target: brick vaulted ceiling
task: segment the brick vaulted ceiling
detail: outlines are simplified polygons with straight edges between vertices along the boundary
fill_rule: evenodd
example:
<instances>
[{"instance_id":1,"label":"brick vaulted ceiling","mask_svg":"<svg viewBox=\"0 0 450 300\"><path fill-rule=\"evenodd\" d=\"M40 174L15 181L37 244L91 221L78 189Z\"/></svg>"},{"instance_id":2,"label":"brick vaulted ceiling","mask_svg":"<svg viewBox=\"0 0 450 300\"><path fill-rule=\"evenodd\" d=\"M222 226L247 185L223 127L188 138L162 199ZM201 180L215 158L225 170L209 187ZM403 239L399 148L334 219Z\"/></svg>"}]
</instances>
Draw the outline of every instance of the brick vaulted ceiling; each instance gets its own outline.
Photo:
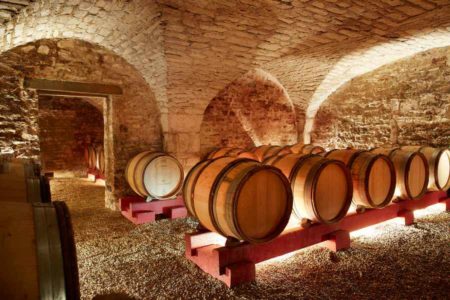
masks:
<instances>
[{"instance_id":1,"label":"brick vaulted ceiling","mask_svg":"<svg viewBox=\"0 0 450 300\"><path fill-rule=\"evenodd\" d=\"M37 0L0 27L0 51L5 51L14 47L41 38L77 38L98 44L112 50L126 59L141 73L152 89L158 102L161 113L169 116L162 119L163 128L178 131L198 131L204 111L211 99L231 81L256 68L260 68L276 77L286 90L299 113L299 124L305 124L305 133L319 106L332 92L354 77L401 58L433 48L450 45L450 0L273 0L208 1L204 0L129 0L107 1L69 0L63 1ZM187 128L173 119L182 121L184 117L197 122L192 128Z\"/></svg>"}]
</instances>

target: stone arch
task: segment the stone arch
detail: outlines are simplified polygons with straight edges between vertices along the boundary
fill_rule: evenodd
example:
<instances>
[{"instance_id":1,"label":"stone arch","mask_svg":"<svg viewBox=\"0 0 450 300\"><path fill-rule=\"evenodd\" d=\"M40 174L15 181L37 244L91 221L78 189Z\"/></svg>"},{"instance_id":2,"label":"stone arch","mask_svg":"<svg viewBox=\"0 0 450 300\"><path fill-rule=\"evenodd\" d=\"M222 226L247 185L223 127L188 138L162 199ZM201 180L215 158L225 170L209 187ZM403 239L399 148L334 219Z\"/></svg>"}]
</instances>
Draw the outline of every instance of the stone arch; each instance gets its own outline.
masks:
<instances>
[{"instance_id":1,"label":"stone arch","mask_svg":"<svg viewBox=\"0 0 450 300\"><path fill-rule=\"evenodd\" d=\"M68 38L83 40L109 49L126 60L139 71L154 91L157 102L162 113L166 112L167 101L166 96L166 64L164 56L162 32L160 26L161 12L157 2L144 0L126 1L65 1L67 2L42 0L33 2L12 19L6 26L0 26L0 52L41 39Z\"/></svg>"},{"instance_id":2,"label":"stone arch","mask_svg":"<svg viewBox=\"0 0 450 300\"><path fill-rule=\"evenodd\" d=\"M439 147L447 147L450 143L450 87L448 83L448 75L450 71L450 46L440 48L434 48L383 66L377 69L354 78L342 86L328 97L327 101L323 103L315 116L312 137L314 141L329 148L343 148L348 146L362 148L386 145L405 145L426 144Z\"/></svg>"},{"instance_id":3,"label":"stone arch","mask_svg":"<svg viewBox=\"0 0 450 300\"><path fill-rule=\"evenodd\" d=\"M291 100L286 90L274 76L261 69L254 69L235 80L228 85L211 100L203 115L200 131L200 151L202 156L216 147L236 147L247 148L264 144L287 144L297 142L297 131L295 110Z\"/></svg>"},{"instance_id":4,"label":"stone arch","mask_svg":"<svg viewBox=\"0 0 450 300\"><path fill-rule=\"evenodd\" d=\"M327 74L316 89L310 100L306 110L306 119L304 127L303 136L305 142L311 142L311 133L313 129L314 119L320 107L333 93L356 77L366 74L379 68L397 61L431 49L441 47L445 47L450 45L450 33L448 28L441 28L430 32L418 34L417 35L396 40L377 44L370 48L353 52L342 57Z\"/></svg>"},{"instance_id":5,"label":"stone arch","mask_svg":"<svg viewBox=\"0 0 450 300\"><path fill-rule=\"evenodd\" d=\"M111 152L107 156L107 182L106 205L112 209L116 208L118 198L130 192L122 174L130 157L143 150L161 151L163 149L160 116L160 112L154 95L148 84L137 70L123 58L101 46L77 39L43 39L10 49L0 55L0 67L2 71L0 89L1 96L5 99L4 104L0 109L0 114L5 121L7 133L0 136L0 148L10 150L24 157L37 157L39 153L39 127L37 123L38 97L36 91L24 88L24 78L42 78L46 79L108 84L118 85L123 89L123 95L113 95L108 101L104 111L105 129L105 142L107 141Z\"/></svg>"}]
</instances>

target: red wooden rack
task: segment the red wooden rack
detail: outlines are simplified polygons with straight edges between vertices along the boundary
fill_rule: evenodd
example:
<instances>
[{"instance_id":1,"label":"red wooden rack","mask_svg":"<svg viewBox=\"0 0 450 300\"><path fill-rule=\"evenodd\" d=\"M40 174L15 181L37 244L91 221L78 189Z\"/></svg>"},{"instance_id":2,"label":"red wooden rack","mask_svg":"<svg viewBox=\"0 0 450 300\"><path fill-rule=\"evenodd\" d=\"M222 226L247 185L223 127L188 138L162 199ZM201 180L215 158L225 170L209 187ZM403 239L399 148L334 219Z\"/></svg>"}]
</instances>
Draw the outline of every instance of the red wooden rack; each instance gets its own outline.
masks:
<instances>
[{"instance_id":1,"label":"red wooden rack","mask_svg":"<svg viewBox=\"0 0 450 300\"><path fill-rule=\"evenodd\" d=\"M361 213L350 214L336 224L314 224L307 228L298 227L287 230L281 235L272 241L261 244L251 244L244 242L224 247L226 239L215 232L198 232L185 235L186 249L186 257L192 261L205 272L222 281L229 287L255 280L256 271L255 264L313 245L320 244L334 251L350 248L350 232L393 219L400 218L405 225L411 225L414 221L413 210L422 209L435 204L442 203L448 212L450 208L450 201L445 192L430 192L418 200L410 200L393 203L385 208L367 210Z\"/></svg>"},{"instance_id":2,"label":"red wooden rack","mask_svg":"<svg viewBox=\"0 0 450 300\"><path fill-rule=\"evenodd\" d=\"M165 200L153 200L150 202L146 202L144 198L137 196L129 196L120 199L120 208L122 215L135 224L142 224L156 221L156 215L162 215L168 218L173 219L185 217L187 216L187 211L184 205L183 198L180 196L175 199Z\"/></svg>"}]
</instances>

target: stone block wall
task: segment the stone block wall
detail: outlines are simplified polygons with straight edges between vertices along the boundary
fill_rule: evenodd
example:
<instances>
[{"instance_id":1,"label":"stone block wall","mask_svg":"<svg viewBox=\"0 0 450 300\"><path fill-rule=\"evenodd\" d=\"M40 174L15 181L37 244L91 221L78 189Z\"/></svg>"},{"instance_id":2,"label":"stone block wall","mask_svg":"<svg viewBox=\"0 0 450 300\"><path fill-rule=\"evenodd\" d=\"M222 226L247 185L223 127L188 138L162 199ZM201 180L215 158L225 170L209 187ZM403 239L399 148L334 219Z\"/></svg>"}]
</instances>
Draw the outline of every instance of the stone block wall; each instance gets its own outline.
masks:
<instances>
[{"instance_id":1,"label":"stone block wall","mask_svg":"<svg viewBox=\"0 0 450 300\"><path fill-rule=\"evenodd\" d=\"M17 156L39 158L40 149L39 140L38 107L38 97L36 91L24 89L24 77L57 80L111 84L122 87L123 95L114 96L106 100L105 123L106 175L107 179L106 196L106 205L114 209L120 196L131 193L123 175L128 160L134 155L145 150L161 151L163 142L161 130L160 113L153 93L144 79L136 70L121 57L99 46L82 41L70 39L57 39L53 40L41 40L15 48L0 55L0 124L0 151Z\"/></svg>"},{"instance_id":2,"label":"stone block wall","mask_svg":"<svg viewBox=\"0 0 450 300\"><path fill-rule=\"evenodd\" d=\"M87 165L85 158L85 150L88 145L104 147L104 132L103 109L99 110L95 107L82 99L76 98L66 98L42 96L39 99L39 128L40 158L43 170L46 172L55 172L56 175L63 176L86 176ZM99 103L102 109L104 103ZM99 98L99 102L105 101Z\"/></svg>"},{"instance_id":3,"label":"stone block wall","mask_svg":"<svg viewBox=\"0 0 450 300\"><path fill-rule=\"evenodd\" d=\"M363 148L385 145L407 145L428 144L433 146L446 147L450 146L450 47L433 49L382 67L374 71L356 78L331 95L327 101L320 109L316 117L312 138L314 142L332 148L351 146Z\"/></svg>"},{"instance_id":4,"label":"stone block wall","mask_svg":"<svg viewBox=\"0 0 450 300\"><path fill-rule=\"evenodd\" d=\"M214 98L205 111L200 133L201 156L205 155L218 147L230 147L249 148L265 144L282 145L295 143L297 139L297 130L295 110L289 97L284 89L278 81L267 73L259 69L249 72L229 85Z\"/></svg>"}]
</instances>

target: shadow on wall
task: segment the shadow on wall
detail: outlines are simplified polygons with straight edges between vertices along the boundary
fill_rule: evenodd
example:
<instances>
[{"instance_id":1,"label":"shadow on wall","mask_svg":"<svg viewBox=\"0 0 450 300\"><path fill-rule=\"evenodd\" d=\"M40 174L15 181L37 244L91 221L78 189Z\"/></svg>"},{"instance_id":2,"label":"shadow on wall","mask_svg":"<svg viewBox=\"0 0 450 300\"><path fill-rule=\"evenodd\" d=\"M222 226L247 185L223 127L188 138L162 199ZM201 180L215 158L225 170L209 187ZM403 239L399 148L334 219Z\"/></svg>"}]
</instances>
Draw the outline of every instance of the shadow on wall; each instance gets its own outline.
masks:
<instances>
[{"instance_id":1,"label":"shadow on wall","mask_svg":"<svg viewBox=\"0 0 450 300\"><path fill-rule=\"evenodd\" d=\"M211 101L204 114L200 132L201 152L202 157L218 147L233 147L248 148L265 144L288 144L295 143L297 139L297 130L295 110L290 99L283 86L270 74L260 69L256 69L235 80L223 90Z\"/></svg>"},{"instance_id":2,"label":"shadow on wall","mask_svg":"<svg viewBox=\"0 0 450 300\"><path fill-rule=\"evenodd\" d=\"M413 145L426 144L437 147L447 147L450 143L450 99L448 77L450 70L450 47L436 48L384 66L376 70L358 77L343 86L330 96L320 108L315 118L312 136L312 141L329 148L340 148L350 146L363 148L388 144L401 145Z\"/></svg>"}]
</instances>

